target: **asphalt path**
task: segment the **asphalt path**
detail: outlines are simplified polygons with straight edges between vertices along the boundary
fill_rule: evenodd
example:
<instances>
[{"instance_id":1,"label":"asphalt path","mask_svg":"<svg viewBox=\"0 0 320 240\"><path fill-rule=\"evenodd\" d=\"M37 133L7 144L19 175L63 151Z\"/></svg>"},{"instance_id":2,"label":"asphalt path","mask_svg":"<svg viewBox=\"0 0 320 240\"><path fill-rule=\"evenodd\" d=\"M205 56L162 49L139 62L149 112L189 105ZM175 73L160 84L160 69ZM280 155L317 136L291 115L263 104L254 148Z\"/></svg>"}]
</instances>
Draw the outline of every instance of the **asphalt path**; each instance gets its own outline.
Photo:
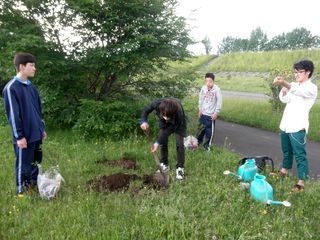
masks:
<instances>
[{"instance_id":1,"label":"asphalt path","mask_svg":"<svg viewBox=\"0 0 320 240\"><path fill-rule=\"evenodd\" d=\"M245 126L220 120L217 120L213 142L214 145L225 148L242 156L242 157L253 156L259 156L266 155L270 157L274 160L275 168L279 170L282 160L282 154L280 144L280 138L279 133L276 133ZM307 141L307 156L309 163L310 175L311 179L320 179L320 144L313 141ZM297 174L296 165L296 161L294 159L292 174Z\"/></svg>"}]
</instances>

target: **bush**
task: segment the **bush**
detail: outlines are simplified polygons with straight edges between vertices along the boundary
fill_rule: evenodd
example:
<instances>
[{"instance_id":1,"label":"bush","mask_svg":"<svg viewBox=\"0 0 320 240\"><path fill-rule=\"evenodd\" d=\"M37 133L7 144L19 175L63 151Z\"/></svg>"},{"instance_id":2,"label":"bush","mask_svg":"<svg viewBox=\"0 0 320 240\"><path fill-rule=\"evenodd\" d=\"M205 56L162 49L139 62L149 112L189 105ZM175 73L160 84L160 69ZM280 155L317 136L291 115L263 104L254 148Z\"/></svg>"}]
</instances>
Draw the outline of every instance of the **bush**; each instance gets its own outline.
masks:
<instances>
[{"instance_id":1,"label":"bush","mask_svg":"<svg viewBox=\"0 0 320 240\"><path fill-rule=\"evenodd\" d=\"M78 132L86 138L90 137L99 138L108 136L116 139L120 139L126 137L135 133L139 130L139 123L141 112L144 106L142 100L125 99L109 101L107 102L84 99L82 99L78 108L79 114L73 129Z\"/></svg>"}]
</instances>

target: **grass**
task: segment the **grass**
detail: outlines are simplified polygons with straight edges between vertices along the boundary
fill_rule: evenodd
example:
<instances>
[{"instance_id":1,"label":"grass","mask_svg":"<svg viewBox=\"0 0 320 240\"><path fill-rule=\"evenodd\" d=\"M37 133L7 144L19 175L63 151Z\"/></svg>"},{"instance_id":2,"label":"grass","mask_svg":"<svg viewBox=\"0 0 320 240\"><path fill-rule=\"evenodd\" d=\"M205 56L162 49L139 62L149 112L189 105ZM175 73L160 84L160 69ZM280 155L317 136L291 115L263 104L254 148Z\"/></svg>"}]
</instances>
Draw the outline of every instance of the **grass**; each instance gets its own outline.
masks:
<instances>
[{"instance_id":1,"label":"grass","mask_svg":"<svg viewBox=\"0 0 320 240\"><path fill-rule=\"evenodd\" d=\"M272 110L271 105L267 100L259 100L232 98L223 98L223 108L220 115L221 118L227 121L233 122L245 125L259 128L275 132L279 132L279 126L282 116L282 112L276 112ZM320 104L315 104L310 112L309 118L310 126L309 125L308 139L320 142L320 138L319 134L320 128Z\"/></svg>"},{"instance_id":2,"label":"grass","mask_svg":"<svg viewBox=\"0 0 320 240\"><path fill-rule=\"evenodd\" d=\"M283 51L256 52L232 53L224 55L216 59L216 60L209 70L216 72L226 71L255 72L269 72L275 69L291 69L293 63L301 59L307 58L313 61L316 69L320 69L319 49L313 49L311 50L305 50Z\"/></svg>"},{"instance_id":3,"label":"grass","mask_svg":"<svg viewBox=\"0 0 320 240\"><path fill-rule=\"evenodd\" d=\"M199 56L193 57L186 59L186 61L178 61L170 62L169 66L178 71L184 71L188 70L193 69L195 70L200 68L205 65L211 60L215 58L215 56L209 55L203 55Z\"/></svg>"},{"instance_id":4,"label":"grass","mask_svg":"<svg viewBox=\"0 0 320 240\"><path fill-rule=\"evenodd\" d=\"M140 175L153 173L155 169L147 140L141 136L136 136L117 142L107 138L103 141L85 140L69 131L48 131L49 139L43 144L44 154L43 169L59 164L62 175L66 181L57 197L51 201L43 200L37 196L21 199L15 198L14 159L10 138L9 127L1 127L0 132L0 151L2 170L0 177L2 183L0 191L1 199L0 239L211 239L215 236L222 239L315 239L320 233L317 224L320 218L317 211L320 197L320 184L316 182L309 182L304 193L291 195L290 188L297 179L291 178L283 180L267 177L268 182L273 186L275 200L287 200L292 203L292 208L285 208L281 206L269 206L253 201L247 192L241 190L236 179L222 174L225 169L236 170L239 157L225 148L216 148L210 153L199 150L186 152L186 181L179 183L174 178L174 171L171 170L171 184L168 190L157 191L143 187L138 194L132 193L142 184L138 181L131 184L128 192L109 193L105 194L86 190L86 181L96 177L121 172L134 173ZM106 159L115 160L124 156L136 160L139 166L138 170L124 170L120 168L96 164L97 160ZM191 104L192 98L186 100L186 110L189 114L191 133L196 124L195 110ZM169 155L171 169L175 168L175 155L173 139L170 139Z\"/></svg>"},{"instance_id":5,"label":"grass","mask_svg":"<svg viewBox=\"0 0 320 240\"><path fill-rule=\"evenodd\" d=\"M226 76L216 76L215 80L215 84L217 84L222 90L246 92L258 93L265 94L268 90L267 82L265 78L261 77L254 77L234 76L228 75ZM205 84L204 77L205 76L198 76L198 77L195 82L196 82L196 86L198 87L197 91L200 91L201 87Z\"/></svg>"},{"instance_id":6,"label":"grass","mask_svg":"<svg viewBox=\"0 0 320 240\"><path fill-rule=\"evenodd\" d=\"M257 93L266 94L267 90L267 83L264 77L250 77L232 76L228 76L226 77L217 77L216 83L221 89L231 91L250 92Z\"/></svg>"}]
</instances>

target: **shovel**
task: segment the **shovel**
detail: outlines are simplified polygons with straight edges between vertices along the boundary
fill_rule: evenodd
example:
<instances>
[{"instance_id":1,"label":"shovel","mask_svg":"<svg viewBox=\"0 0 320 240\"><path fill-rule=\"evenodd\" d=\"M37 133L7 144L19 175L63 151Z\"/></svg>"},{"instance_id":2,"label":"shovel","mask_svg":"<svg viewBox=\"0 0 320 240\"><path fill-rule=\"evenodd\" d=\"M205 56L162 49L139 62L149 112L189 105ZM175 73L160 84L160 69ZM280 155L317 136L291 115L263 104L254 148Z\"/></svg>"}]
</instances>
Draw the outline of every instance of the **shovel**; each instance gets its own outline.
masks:
<instances>
[{"instance_id":1,"label":"shovel","mask_svg":"<svg viewBox=\"0 0 320 240\"><path fill-rule=\"evenodd\" d=\"M169 185L169 169L165 171L163 171L160 165L160 161L156 153L157 152L152 152L153 157L156 164L158 170L155 175L155 179L158 184L162 187L167 188ZM144 130L145 135L146 135L151 146L151 147L153 146L153 142L150 136L150 134L149 130Z\"/></svg>"}]
</instances>

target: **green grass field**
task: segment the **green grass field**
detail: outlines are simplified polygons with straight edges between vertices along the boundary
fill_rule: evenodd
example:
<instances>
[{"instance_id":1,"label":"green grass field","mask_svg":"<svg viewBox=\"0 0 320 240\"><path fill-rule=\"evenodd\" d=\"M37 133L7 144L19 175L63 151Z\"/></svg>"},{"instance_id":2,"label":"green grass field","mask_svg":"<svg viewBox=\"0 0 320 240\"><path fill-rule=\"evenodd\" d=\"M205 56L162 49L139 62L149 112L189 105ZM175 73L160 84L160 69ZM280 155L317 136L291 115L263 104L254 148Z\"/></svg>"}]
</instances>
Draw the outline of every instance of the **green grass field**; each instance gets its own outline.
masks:
<instances>
[{"instance_id":1,"label":"green grass field","mask_svg":"<svg viewBox=\"0 0 320 240\"><path fill-rule=\"evenodd\" d=\"M289 190L296 180L293 176L283 180L272 177L266 177L274 189L274 199L291 201L291 209L280 206L267 206L251 199L248 193L240 188L238 180L229 176L224 176L223 171L227 169L235 171L240 157L223 148L215 148L210 152L205 152L200 149L186 152L186 181L177 183L174 176L175 160L174 142L171 138L169 153L171 172L171 181L169 189L160 191L146 187L138 180L131 183L127 191L99 193L93 190L88 191L86 183L91 179L120 172L139 175L152 174L157 170L149 150L148 141L142 136L134 136L122 141L114 141L106 137L104 141L87 141L69 131L60 131L48 130L48 139L43 145L44 157L43 168L47 169L51 166L58 164L65 183L57 197L50 201L41 199L37 194L29 198L18 199L15 195L14 157L11 144L9 127L1 127L0 132L0 152L2 167L0 197L1 210L0 230L0 239L217 239L263 239L316 239L320 233L317 226L320 217L317 211L320 199L320 184L316 182L308 182L305 192L293 195ZM125 157L136 161L139 167L137 170L126 170L119 167L97 164L96 161L104 159L115 160ZM191 104L186 103L186 109L190 116L194 116L196 112ZM195 130L196 118L190 117L191 132Z\"/></svg>"}]
</instances>

